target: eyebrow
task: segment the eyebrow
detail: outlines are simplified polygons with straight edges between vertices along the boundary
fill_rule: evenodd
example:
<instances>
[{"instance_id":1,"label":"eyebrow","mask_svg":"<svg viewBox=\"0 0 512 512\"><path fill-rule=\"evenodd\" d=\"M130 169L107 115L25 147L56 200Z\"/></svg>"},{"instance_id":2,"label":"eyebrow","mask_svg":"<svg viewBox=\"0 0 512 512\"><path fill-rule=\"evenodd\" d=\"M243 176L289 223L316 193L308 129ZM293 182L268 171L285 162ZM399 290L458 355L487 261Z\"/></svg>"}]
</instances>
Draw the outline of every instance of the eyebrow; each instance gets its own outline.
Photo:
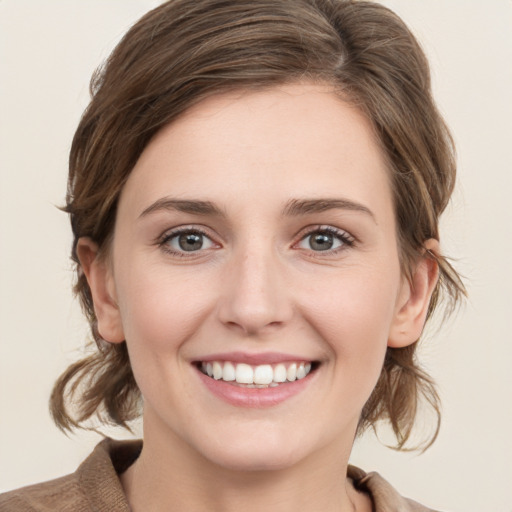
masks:
<instances>
[{"instance_id":1,"label":"eyebrow","mask_svg":"<svg viewBox=\"0 0 512 512\"><path fill-rule=\"evenodd\" d=\"M193 200L186 200L174 199L169 197L165 197L159 199L153 203L142 212L139 217L140 218L144 217L154 212L164 210L178 211L191 214L207 216L208 215L221 216L225 216L223 212L213 203L209 201Z\"/></svg>"},{"instance_id":2,"label":"eyebrow","mask_svg":"<svg viewBox=\"0 0 512 512\"><path fill-rule=\"evenodd\" d=\"M338 209L347 210L365 213L371 217L375 223L377 223L375 216L371 210L362 204L347 199L333 198L322 198L318 199L294 199L289 201L283 210L283 216L297 216L323 212L334 209Z\"/></svg>"},{"instance_id":3,"label":"eyebrow","mask_svg":"<svg viewBox=\"0 0 512 512\"><path fill-rule=\"evenodd\" d=\"M293 199L287 202L282 212L282 216L297 216L318 213L330 210L337 209L347 210L365 213L371 217L376 224L376 218L372 211L367 207L362 204L347 199L333 198L320 198L318 199ZM139 218L144 217L154 212L165 210L175 211L204 216L212 216L225 217L224 213L220 208L210 201L198 200L182 200L169 197L164 197L159 199L146 208L140 215Z\"/></svg>"}]
</instances>

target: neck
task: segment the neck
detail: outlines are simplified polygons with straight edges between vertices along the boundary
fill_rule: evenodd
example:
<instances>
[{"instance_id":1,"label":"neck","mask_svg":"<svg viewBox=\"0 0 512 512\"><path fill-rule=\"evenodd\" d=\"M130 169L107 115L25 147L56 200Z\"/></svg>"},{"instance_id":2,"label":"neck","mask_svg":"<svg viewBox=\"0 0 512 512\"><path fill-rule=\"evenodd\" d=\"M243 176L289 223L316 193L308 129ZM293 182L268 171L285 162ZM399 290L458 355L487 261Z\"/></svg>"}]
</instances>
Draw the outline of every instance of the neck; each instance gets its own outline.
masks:
<instances>
[{"instance_id":1,"label":"neck","mask_svg":"<svg viewBox=\"0 0 512 512\"><path fill-rule=\"evenodd\" d=\"M283 469L247 471L225 468L200 455L187 444L170 436L160 439L156 432L145 432L143 449L138 460L122 475L121 480L133 512L169 510L178 510L186 512L202 512L206 510L214 512L237 512L241 509L247 512L266 510L277 512L300 510L304 512L352 512L367 509L369 499L355 491L346 476L350 448L327 446L290 467Z\"/></svg>"}]
</instances>

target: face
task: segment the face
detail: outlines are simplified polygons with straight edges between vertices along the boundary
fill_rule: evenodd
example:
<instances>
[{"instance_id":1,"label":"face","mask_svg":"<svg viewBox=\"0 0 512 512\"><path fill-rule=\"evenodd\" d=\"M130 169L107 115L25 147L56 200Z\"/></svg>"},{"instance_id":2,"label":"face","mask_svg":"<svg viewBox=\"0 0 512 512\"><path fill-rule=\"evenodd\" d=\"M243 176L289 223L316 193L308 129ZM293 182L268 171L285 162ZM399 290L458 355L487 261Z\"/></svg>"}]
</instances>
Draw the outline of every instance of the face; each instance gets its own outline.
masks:
<instances>
[{"instance_id":1,"label":"face","mask_svg":"<svg viewBox=\"0 0 512 512\"><path fill-rule=\"evenodd\" d=\"M202 102L156 135L141 155L121 194L109 262L85 264L94 297L100 332L110 342L126 341L136 379L144 398L145 436L222 467L238 469L281 468L335 452L349 453L361 411L379 377L387 345L408 345L418 337L408 329L412 297L410 287L401 277L391 191L385 163L368 122L358 110L342 101L324 85L287 85L265 91L223 95ZM82 241L82 253L92 252L91 247Z\"/></svg>"}]
</instances>

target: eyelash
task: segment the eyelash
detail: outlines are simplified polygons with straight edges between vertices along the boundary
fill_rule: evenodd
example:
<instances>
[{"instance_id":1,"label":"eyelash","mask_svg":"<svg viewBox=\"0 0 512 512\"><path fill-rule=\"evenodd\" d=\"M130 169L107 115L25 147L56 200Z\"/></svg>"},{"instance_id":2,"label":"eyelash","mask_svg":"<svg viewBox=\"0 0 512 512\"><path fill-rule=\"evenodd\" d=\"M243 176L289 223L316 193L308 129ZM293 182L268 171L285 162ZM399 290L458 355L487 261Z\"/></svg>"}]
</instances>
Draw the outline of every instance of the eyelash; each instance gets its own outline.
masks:
<instances>
[{"instance_id":1,"label":"eyelash","mask_svg":"<svg viewBox=\"0 0 512 512\"><path fill-rule=\"evenodd\" d=\"M173 250L168 243L175 238L179 237L182 234L195 234L200 235L211 241L212 244L217 245L212 239L212 237L204 230L197 227L185 226L183 227L174 229L170 232L166 232L157 242L161 249L165 252L173 256L182 257L192 257L201 251L189 251L181 250L183 251Z\"/></svg>"},{"instance_id":2,"label":"eyelash","mask_svg":"<svg viewBox=\"0 0 512 512\"><path fill-rule=\"evenodd\" d=\"M333 249L329 249L321 251L316 251L309 249L317 256L327 256L336 254L349 248L354 246L356 242L355 238L345 231L333 227L331 226L319 225L317 226L313 226L307 229L301 236L299 242L296 243L295 246L304 241L309 237L315 234L326 234L331 235L341 243L341 246Z\"/></svg>"},{"instance_id":3,"label":"eyelash","mask_svg":"<svg viewBox=\"0 0 512 512\"><path fill-rule=\"evenodd\" d=\"M329 226L323 226L319 225L308 228L301 235L300 240L293 245L294 248L309 237L315 234L326 234L331 235L341 243L341 246L333 249L320 250L316 251L312 249L308 249L317 256L327 256L335 254L346 249L354 246L356 239L345 231ZM169 242L183 234L195 234L200 235L207 239L214 245L219 245L213 241L211 236L205 230L198 227L186 226L178 228L166 233L156 241L163 251L173 256L182 257L192 257L207 249L195 251L175 250L171 249Z\"/></svg>"}]
</instances>

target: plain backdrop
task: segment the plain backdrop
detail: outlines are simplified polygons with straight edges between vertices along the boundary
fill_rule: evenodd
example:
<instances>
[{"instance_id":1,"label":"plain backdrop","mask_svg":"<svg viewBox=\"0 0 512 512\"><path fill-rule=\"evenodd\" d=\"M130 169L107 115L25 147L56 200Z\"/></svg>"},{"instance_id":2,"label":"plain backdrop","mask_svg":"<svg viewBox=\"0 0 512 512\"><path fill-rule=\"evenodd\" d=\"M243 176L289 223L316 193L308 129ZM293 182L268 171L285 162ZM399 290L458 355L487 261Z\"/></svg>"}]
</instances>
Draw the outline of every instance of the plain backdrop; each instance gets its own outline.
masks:
<instances>
[{"instance_id":1,"label":"plain backdrop","mask_svg":"<svg viewBox=\"0 0 512 512\"><path fill-rule=\"evenodd\" d=\"M458 512L512 512L512 217L510 211L512 192L512 2L508 0L387 0L383 2L400 14L420 39L431 61L436 98L454 134L458 149L459 177L457 189L442 224L443 251L455 258L457 268L465 275L470 297L464 309L438 331L430 330L423 343L421 356L438 383L444 406L442 429L435 445L423 455L392 452L369 434L355 444L352 462L368 470L378 470L404 494L437 509ZM68 255L71 239L67 217L55 207L63 203L70 142L81 113L88 102L88 82L91 74L131 24L159 1L143 0L0 0L0 491L48 479L73 471L100 437L84 431L67 439L51 422L46 405L55 377L82 353L88 331L70 291L72 277ZM127 433L109 432L117 438Z\"/></svg>"}]
</instances>

